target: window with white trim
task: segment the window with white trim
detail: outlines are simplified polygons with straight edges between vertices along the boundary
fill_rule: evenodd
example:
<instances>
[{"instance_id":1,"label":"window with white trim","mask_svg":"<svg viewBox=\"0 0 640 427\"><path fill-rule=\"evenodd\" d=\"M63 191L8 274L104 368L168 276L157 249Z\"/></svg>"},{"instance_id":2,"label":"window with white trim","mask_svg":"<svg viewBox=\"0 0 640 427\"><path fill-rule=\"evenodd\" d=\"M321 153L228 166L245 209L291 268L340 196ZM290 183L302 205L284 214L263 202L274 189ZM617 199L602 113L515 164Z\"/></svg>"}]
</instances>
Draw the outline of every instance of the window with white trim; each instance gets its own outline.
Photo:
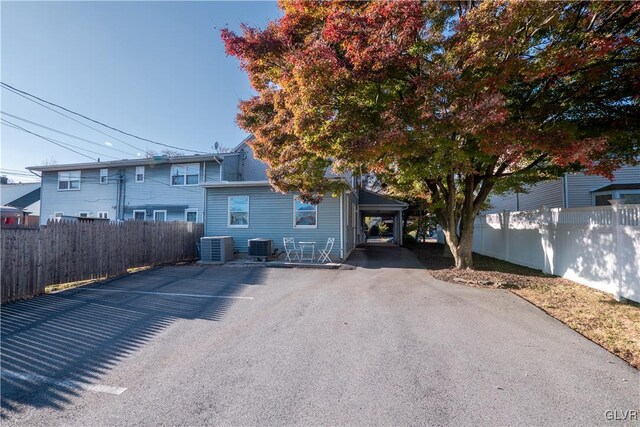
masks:
<instances>
[{"instance_id":1,"label":"window with white trim","mask_svg":"<svg viewBox=\"0 0 640 427\"><path fill-rule=\"evenodd\" d=\"M188 222L197 222L198 214L198 210L196 209L186 209L185 212L185 221Z\"/></svg>"},{"instance_id":2,"label":"window with white trim","mask_svg":"<svg viewBox=\"0 0 640 427\"><path fill-rule=\"evenodd\" d=\"M145 176L145 166L136 166L135 177L135 182L144 182Z\"/></svg>"},{"instance_id":3,"label":"window with white trim","mask_svg":"<svg viewBox=\"0 0 640 427\"><path fill-rule=\"evenodd\" d=\"M72 171L58 172L58 190L63 191L76 190L80 190L81 171Z\"/></svg>"},{"instance_id":4,"label":"window with white trim","mask_svg":"<svg viewBox=\"0 0 640 427\"><path fill-rule=\"evenodd\" d=\"M97 217L101 219L108 219L109 216L108 211L98 211L97 213Z\"/></svg>"},{"instance_id":5,"label":"window with white trim","mask_svg":"<svg viewBox=\"0 0 640 427\"><path fill-rule=\"evenodd\" d=\"M100 169L100 184L107 184L108 182L108 169L106 168L102 168L104 169Z\"/></svg>"},{"instance_id":6,"label":"window with white trim","mask_svg":"<svg viewBox=\"0 0 640 427\"><path fill-rule=\"evenodd\" d=\"M134 210L133 213L133 219L137 221L145 221L146 217L146 210Z\"/></svg>"},{"instance_id":7,"label":"window with white trim","mask_svg":"<svg viewBox=\"0 0 640 427\"><path fill-rule=\"evenodd\" d=\"M85 211L81 211L79 212L78 213L78 217L85 218L89 217L89 212Z\"/></svg>"},{"instance_id":8,"label":"window with white trim","mask_svg":"<svg viewBox=\"0 0 640 427\"><path fill-rule=\"evenodd\" d=\"M298 196L294 196L294 228L317 228L317 205L312 204L303 202Z\"/></svg>"},{"instance_id":9,"label":"window with white trim","mask_svg":"<svg viewBox=\"0 0 640 427\"><path fill-rule=\"evenodd\" d=\"M199 185L200 168L199 164L195 163L191 164L173 165L171 167L171 185L177 186L190 185Z\"/></svg>"},{"instance_id":10,"label":"window with white trim","mask_svg":"<svg viewBox=\"0 0 640 427\"><path fill-rule=\"evenodd\" d=\"M63 215L64 217L64 213L62 212L54 212L53 218L58 218L58 219L62 218Z\"/></svg>"},{"instance_id":11,"label":"window with white trim","mask_svg":"<svg viewBox=\"0 0 640 427\"><path fill-rule=\"evenodd\" d=\"M165 210L154 210L153 215L154 222L155 221L161 222L166 221L167 215L167 211Z\"/></svg>"},{"instance_id":12,"label":"window with white trim","mask_svg":"<svg viewBox=\"0 0 640 427\"><path fill-rule=\"evenodd\" d=\"M249 196L228 196L228 227L241 228L249 228Z\"/></svg>"}]
</instances>

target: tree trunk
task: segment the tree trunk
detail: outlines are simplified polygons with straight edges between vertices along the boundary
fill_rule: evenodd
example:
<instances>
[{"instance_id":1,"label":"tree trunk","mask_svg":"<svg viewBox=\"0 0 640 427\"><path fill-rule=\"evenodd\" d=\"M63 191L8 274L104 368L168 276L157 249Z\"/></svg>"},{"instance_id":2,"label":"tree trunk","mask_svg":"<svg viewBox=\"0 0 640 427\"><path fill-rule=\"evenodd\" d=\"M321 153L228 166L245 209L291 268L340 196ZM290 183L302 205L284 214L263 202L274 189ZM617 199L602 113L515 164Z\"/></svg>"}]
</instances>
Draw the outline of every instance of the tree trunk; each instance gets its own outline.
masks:
<instances>
[{"instance_id":1,"label":"tree trunk","mask_svg":"<svg viewBox=\"0 0 640 427\"><path fill-rule=\"evenodd\" d=\"M474 223L475 215L472 220L465 221L468 223L461 228L459 234L456 226L451 229L443 229L445 240L445 256L449 253L453 256L456 269L472 269L473 267L472 249L473 243Z\"/></svg>"},{"instance_id":2,"label":"tree trunk","mask_svg":"<svg viewBox=\"0 0 640 427\"><path fill-rule=\"evenodd\" d=\"M455 265L456 269L469 269L473 268L472 247L472 242L465 240L460 242L453 254L454 255Z\"/></svg>"}]
</instances>

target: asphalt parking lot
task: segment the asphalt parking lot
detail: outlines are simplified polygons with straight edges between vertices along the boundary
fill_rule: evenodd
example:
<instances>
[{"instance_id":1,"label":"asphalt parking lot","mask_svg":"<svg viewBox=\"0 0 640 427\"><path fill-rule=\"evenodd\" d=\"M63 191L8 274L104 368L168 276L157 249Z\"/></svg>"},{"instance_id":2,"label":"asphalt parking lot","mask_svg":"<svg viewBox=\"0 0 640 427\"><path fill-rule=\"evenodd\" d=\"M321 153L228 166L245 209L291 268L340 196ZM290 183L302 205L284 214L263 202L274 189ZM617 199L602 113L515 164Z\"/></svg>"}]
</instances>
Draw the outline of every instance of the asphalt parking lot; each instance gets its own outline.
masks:
<instances>
[{"instance_id":1,"label":"asphalt parking lot","mask_svg":"<svg viewBox=\"0 0 640 427\"><path fill-rule=\"evenodd\" d=\"M407 250L382 245L359 248L348 261L356 269L344 270L179 266L159 268L112 281L2 306L2 409L3 425L194 425L217 424L250 425L312 424L317 425L625 425L608 419L608 412L639 409L640 374L627 364L509 292L472 288L435 281Z\"/></svg>"}]
</instances>

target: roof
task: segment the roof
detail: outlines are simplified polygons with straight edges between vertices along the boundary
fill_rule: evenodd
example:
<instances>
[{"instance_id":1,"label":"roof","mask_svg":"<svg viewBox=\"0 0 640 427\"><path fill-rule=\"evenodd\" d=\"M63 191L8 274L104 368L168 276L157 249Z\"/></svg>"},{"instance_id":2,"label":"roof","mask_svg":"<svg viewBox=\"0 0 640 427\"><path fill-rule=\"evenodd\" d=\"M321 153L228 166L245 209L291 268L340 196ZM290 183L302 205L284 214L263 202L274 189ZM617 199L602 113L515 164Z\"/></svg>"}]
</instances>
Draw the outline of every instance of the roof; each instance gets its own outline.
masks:
<instances>
[{"instance_id":1,"label":"roof","mask_svg":"<svg viewBox=\"0 0 640 427\"><path fill-rule=\"evenodd\" d=\"M116 167L158 165L161 164L173 164L215 160L217 161L222 160L225 154L205 154L203 155L173 156L156 156L149 158L129 159L84 163L66 164L42 166L30 166L25 169L39 171L57 171L78 170ZM231 154L235 155L235 153L226 153Z\"/></svg>"},{"instance_id":2,"label":"roof","mask_svg":"<svg viewBox=\"0 0 640 427\"><path fill-rule=\"evenodd\" d=\"M8 206L17 207L15 208L23 209L27 207L40 200L40 193L41 189L38 188L12 201L7 203Z\"/></svg>"},{"instance_id":3,"label":"roof","mask_svg":"<svg viewBox=\"0 0 640 427\"><path fill-rule=\"evenodd\" d=\"M0 206L0 213L4 216L22 216L22 211L19 209L14 207L6 206Z\"/></svg>"},{"instance_id":4,"label":"roof","mask_svg":"<svg viewBox=\"0 0 640 427\"><path fill-rule=\"evenodd\" d=\"M0 204L7 205L11 202L41 187L40 181L35 183L27 183L5 184L0 185Z\"/></svg>"},{"instance_id":5,"label":"roof","mask_svg":"<svg viewBox=\"0 0 640 427\"><path fill-rule=\"evenodd\" d=\"M238 152L241 149L251 141L255 139L254 135L251 134L241 141L242 142L235 147L234 147L232 151L234 152Z\"/></svg>"},{"instance_id":6,"label":"roof","mask_svg":"<svg viewBox=\"0 0 640 427\"><path fill-rule=\"evenodd\" d=\"M409 206L407 203L392 199L370 191L363 189L359 189L359 205L370 205L390 207L399 207L401 208Z\"/></svg>"},{"instance_id":7,"label":"roof","mask_svg":"<svg viewBox=\"0 0 640 427\"><path fill-rule=\"evenodd\" d=\"M269 181L217 181L213 182L206 182L200 185L203 187L206 188L234 187L270 186Z\"/></svg>"},{"instance_id":8,"label":"roof","mask_svg":"<svg viewBox=\"0 0 640 427\"><path fill-rule=\"evenodd\" d=\"M636 190L640 189L640 183L633 183L629 184L628 183L624 184L610 184L608 185L595 190L592 190L591 193L598 192L610 191L621 190Z\"/></svg>"}]
</instances>

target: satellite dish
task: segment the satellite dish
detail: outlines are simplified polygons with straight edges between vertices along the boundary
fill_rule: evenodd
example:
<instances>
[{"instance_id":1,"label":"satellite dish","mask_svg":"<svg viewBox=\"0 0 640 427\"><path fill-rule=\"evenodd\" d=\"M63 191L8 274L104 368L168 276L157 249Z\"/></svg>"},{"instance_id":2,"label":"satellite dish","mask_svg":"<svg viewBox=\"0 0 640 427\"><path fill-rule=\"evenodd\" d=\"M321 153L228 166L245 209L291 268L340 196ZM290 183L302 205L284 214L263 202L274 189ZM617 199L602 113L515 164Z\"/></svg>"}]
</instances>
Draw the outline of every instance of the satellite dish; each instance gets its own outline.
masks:
<instances>
[{"instance_id":1,"label":"satellite dish","mask_svg":"<svg viewBox=\"0 0 640 427\"><path fill-rule=\"evenodd\" d=\"M218 151L219 145L218 141L217 140L214 144L214 148L217 152Z\"/></svg>"}]
</instances>

